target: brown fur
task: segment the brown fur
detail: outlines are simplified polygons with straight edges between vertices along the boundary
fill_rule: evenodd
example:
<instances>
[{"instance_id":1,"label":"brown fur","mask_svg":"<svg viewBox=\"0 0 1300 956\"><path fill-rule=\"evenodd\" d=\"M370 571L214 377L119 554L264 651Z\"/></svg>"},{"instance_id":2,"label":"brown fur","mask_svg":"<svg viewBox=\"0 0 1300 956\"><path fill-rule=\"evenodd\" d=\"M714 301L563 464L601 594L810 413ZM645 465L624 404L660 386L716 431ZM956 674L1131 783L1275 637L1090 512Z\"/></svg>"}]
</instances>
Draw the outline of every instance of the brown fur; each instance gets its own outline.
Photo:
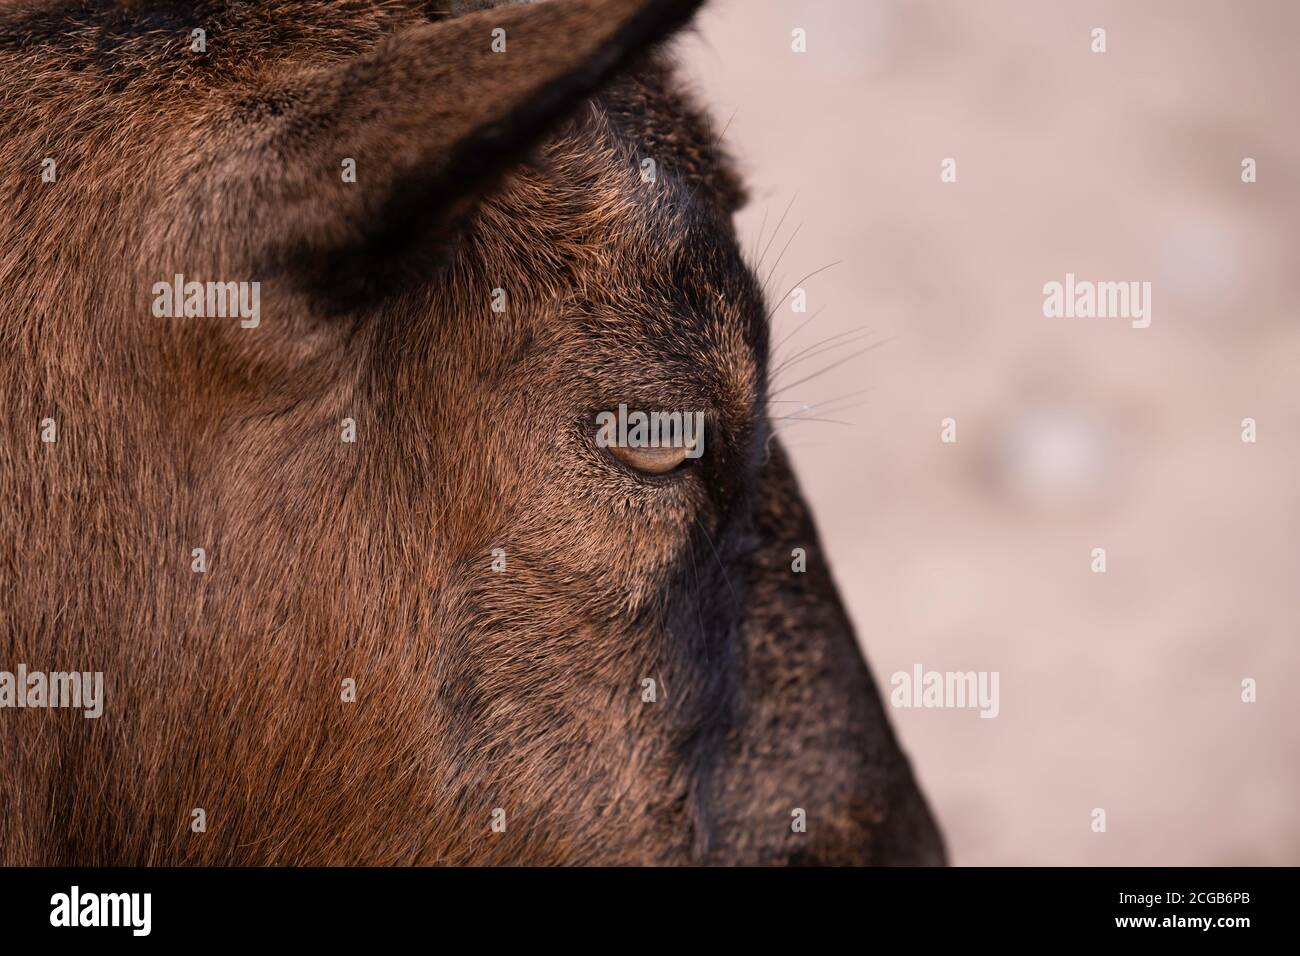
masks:
<instances>
[{"instance_id":1,"label":"brown fur","mask_svg":"<svg viewBox=\"0 0 1300 956\"><path fill-rule=\"evenodd\" d=\"M4 412L0 668L103 670L107 689L102 719L68 711L0 710L0 861L11 864L231 864L939 862L943 850L860 657L784 455L769 438L765 416L767 331L761 293L737 252L729 218L743 193L710 128L649 47L684 21L694 4L645 0L570 0L442 16L429 3L21 4L0 12L0 355ZM589 415L619 403L709 411L709 446L697 469L665 480L632 474L591 443ZM189 279L261 280L262 324L152 317L150 285L177 272ZM642 184L636 166L644 155L659 161L660 181ZM207 27L209 54L188 53L188 31ZM58 443L39 443L36 422L57 419ZM506 26L508 54L491 54L489 32ZM358 159L358 183L340 182L341 157ZM808 574L790 572L792 548L808 548ZM44 156L57 158L58 183L39 181ZM357 420L357 444L339 442L341 419ZM358 703L340 702L342 678L358 680ZM495 286L510 295L504 316L488 309ZM791 833L792 808L807 809L808 833ZM194 547L207 549L208 573L190 571ZM658 681L658 703L641 702L642 679ZM495 807L507 810L506 833L488 828ZM207 833L189 830L197 806L208 815ZM507 551L507 571L489 570L496 547Z\"/></svg>"}]
</instances>

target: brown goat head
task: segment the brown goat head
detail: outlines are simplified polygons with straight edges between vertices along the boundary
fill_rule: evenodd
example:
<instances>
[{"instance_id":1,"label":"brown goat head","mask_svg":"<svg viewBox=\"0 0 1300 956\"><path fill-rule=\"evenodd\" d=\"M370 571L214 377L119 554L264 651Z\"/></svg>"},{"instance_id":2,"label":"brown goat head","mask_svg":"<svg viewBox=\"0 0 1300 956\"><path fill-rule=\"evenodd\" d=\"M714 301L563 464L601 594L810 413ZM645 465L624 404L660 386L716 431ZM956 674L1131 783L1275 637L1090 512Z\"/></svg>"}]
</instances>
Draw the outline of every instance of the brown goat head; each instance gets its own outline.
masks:
<instances>
[{"instance_id":1,"label":"brown goat head","mask_svg":"<svg viewBox=\"0 0 1300 956\"><path fill-rule=\"evenodd\" d=\"M940 837L895 740L832 583L805 506L766 418L768 323L760 289L738 251L730 217L744 195L709 122L674 84L659 42L691 17L689 0L581 0L442 11L415 2L12 4L0 13L0 283L4 424L0 670L103 672L103 715L36 707L0 709L0 862L41 864L940 863ZM647 454L599 441L601 414L620 407L702 415L699 437ZM794 548L807 551L807 572L791 570Z\"/></svg>"}]
</instances>

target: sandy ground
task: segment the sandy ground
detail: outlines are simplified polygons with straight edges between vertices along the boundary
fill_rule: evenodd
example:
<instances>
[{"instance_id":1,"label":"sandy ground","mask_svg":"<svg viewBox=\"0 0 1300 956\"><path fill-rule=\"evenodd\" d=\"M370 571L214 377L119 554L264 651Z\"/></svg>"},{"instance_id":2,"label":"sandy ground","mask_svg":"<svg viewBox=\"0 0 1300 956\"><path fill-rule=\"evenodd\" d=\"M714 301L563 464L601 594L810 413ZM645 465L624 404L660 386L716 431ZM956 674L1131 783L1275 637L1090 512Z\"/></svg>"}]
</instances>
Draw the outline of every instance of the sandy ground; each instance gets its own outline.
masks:
<instances>
[{"instance_id":1,"label":"sandy ground","mask_svg":"<svg viewBox=\"0 0 1300 956\"><path fill-rule=\"evenodd\" d=\"M1300 85L1300 4L1281 2L958 2L954 0L716 0L681 47L685 69L747 171L754 199L739 219L748 249L763 250L774 298L812 271L837 263L805 281L808 315L778 309L775 338L791 364L777 375L778 413L837 420L790 423L786 435L878 684L921 663L927 670L999 672L1000 715L986 720L970 709L898 709L890 712L942 822L956 864L1300 864L1300 659L1296 618L1300 572L1300 268L1300 126L1294 100ZM1071 272L1083 280L1151 282L1151 327L1135 329L1128 318L1045 318L1043 286ZM1242 183L1242 158L1256 159L1258 182ZM791 52L792 29L807 31L807 53ZM956 420L957 442L940 442L942 419ZM1093 27L1106 29L1106 53L1091 52ZM940 182L944 159L956 159L957 182ZM1257 442L1240 440L1245 417L1257 421ZM1245 678L1257 681L1257 702L1241 701ZM1106 548L1106 573L1091 571L1096 547ZM1092 831L1093 809L1106 810L1106 832Z\"/></svg>"}]
</instances>

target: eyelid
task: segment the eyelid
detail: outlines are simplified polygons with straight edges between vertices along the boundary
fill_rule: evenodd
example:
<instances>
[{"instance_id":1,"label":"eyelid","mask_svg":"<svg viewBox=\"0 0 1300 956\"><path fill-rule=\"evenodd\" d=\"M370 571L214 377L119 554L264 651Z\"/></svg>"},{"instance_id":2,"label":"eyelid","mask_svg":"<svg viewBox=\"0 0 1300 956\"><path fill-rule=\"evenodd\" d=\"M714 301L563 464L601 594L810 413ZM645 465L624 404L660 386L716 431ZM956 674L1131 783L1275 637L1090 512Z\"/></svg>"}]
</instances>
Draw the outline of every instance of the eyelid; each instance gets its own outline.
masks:
<instances>
[{"instance_id":1,"label":"eyelid","mask_svg":"<svg viewBox=\"0 0 1300 956\"><path fill-rule=\"evenodd\" d=\"M666 474L675 470L688 460L688 452L693 448L693 444L663 447L634 447L611 445L606 450L615 458L639 472L656 476Z\"/></svg>"},{"instance_id":2,"label":"eyelid","mask_svg":"<svg viewBox=\"0 0 1300 956\"><path fill-rule=\"evenodd\" d=\"M623 401L588 415L588 433L593 443L629 471L646 478L666 478L704 455L708 429L708 411L666 410Z\"/></svg>"}]
</instances>

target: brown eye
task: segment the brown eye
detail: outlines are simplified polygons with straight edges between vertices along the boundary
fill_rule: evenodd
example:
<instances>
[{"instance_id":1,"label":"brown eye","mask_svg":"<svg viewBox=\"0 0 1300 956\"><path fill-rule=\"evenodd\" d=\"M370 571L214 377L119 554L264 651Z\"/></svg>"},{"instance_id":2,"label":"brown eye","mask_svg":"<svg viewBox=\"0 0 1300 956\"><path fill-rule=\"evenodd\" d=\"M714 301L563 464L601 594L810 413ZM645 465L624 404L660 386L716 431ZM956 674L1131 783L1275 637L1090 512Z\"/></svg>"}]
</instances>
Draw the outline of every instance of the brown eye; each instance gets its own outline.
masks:
<instances>
[{"instance_id":1,"label":"brown eye","mask_svg":"<svg viewBox=\"0 0 1300 956\"><path fill-rule=\"evenodd\" d=\"M594 442L627 467L646 475L663 475L678 469L688 459L699 458L704 452L705 413L701 411L630 410L626 404L620 403L616 410L602 411L595 416Z\"/></svg>"},{"instance_id":2,"label":"brown eye","mask_svg":"<svg viewBox=\"0 0 1300 956\"><path fill-rule=\"evenodd\" d=\"M684 445L672 447L631 447L612 445L607 449L615 458L637 471L654 475L665 474L680 466L686 459L690 448Z\"/></svg>"}]
</instances>

